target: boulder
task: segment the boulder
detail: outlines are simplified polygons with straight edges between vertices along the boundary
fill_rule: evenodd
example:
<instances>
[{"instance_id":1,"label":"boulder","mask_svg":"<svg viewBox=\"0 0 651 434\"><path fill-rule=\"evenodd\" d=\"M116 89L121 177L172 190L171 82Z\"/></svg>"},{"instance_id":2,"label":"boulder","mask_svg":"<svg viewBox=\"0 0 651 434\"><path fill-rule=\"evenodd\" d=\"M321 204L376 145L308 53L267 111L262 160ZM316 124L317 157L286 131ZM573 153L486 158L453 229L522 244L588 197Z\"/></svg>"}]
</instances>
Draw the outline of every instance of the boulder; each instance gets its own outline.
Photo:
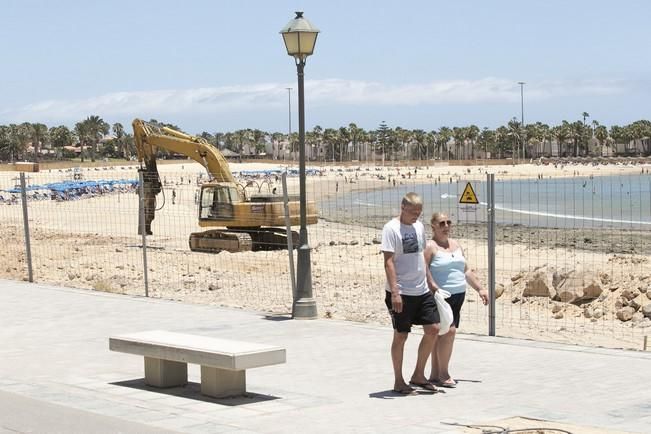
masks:
<instances>
[{"instance_id":1,"label":"boulder","mask_svg":"<svg viewBox=\"0 0 651 434\"><path fill-rule=\"evenodd\" d=\"M645 317L650 318L651 318L651 303L648 303L642 307L640 311Z\"/></svg>"},{"instance_id":2,"label":"boulder","mask_svg":"<svg viewBox=\"0 0 651 434\"><path fill-rule=\"evenodd\" d=\"M636 311L640 309L644 304L645 306L646 297L641 294L629 301L628 306L632 307Z\"/></svg>"},{"instance_id":3,"label":"boulder","mask_svg":"<svg viewBox=\"0 0 651 434\"><path fill-rule=\"evenodd\" d=\"M627 300L629 300L629 301L637 297L638 295L637 291L635 291L630 289L626 289L622 291L621 296Z\"/></svg>"},{"instance_id":4,"label":"boulder","mask_svg":"<svg viewBox=\"0 0 651 434\"><path fill-rule=\"evenodd\" d=\"M538 270L528 277L525 283L525 287L522 295L526 297L544 297L553 298L557 295L552 282L552 276L548 273L542 270Z\"/></svg>"},{"instance_id":5,"label":"boulder","mask_svg":"<svg viewBox=\"0 0 651 434\"><path fill-rule=\"evenodd\" d=\"M588 271L580 271L569 275L560 284L556 289L556 292L561 301L569 303L578 304L594 300L600 296L602 292L601 282L597 275Z\"/></svg>"},{"instance_id":6,"label":"boulder","mask_svg":"<svg viewBox=\"0 0 651 434\"><path fill-rule=\"evenodd\" d=\"M497 284L495 288L495 295L496 299L500 298L503 294L505 290L505 286L502 284Z\"/></svg>"},{"instance_id":7,"label":"boulder","mask_svg":"<svg viewBox=\"0 0 651 434\"><path fill-rule=\"evenodd\" d=\"M631 307L623 307L623 308L617 311L616 316L618 319L624 322L628 321L632 319L635 312Z\"/></svg>"},{"instance_id":8,"label":"boulder","mask_svg":"<svg viewBox=\"0 0 651 434\"><path fill-rule=\"evenodd\" d=\"M632 323L636 324L644 320L645 318L643 314L639 312L637 312L633 314L631 321Z\"/></svg>"}]
</instances>

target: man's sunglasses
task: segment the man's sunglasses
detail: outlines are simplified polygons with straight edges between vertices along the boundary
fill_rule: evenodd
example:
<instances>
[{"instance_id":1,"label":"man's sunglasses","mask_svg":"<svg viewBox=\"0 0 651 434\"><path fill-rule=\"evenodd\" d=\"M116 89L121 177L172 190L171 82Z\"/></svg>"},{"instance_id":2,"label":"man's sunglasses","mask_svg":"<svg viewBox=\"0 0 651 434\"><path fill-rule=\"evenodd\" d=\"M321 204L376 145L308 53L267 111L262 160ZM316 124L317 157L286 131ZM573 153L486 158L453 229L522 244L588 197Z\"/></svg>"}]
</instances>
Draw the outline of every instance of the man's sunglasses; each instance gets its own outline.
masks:
<instances>
[{"instance_id":1,"label":"man's sunglasses","mask_svg":"<svg viewBox=\"0 0 651 434\"><path fill-rule=\"evenodd\" d=\"M450 220L445 220L447 221L442 221L438 222L438 226L442 228L446 226L452 226L453 222Z\"/></svg>"}]
</instances>

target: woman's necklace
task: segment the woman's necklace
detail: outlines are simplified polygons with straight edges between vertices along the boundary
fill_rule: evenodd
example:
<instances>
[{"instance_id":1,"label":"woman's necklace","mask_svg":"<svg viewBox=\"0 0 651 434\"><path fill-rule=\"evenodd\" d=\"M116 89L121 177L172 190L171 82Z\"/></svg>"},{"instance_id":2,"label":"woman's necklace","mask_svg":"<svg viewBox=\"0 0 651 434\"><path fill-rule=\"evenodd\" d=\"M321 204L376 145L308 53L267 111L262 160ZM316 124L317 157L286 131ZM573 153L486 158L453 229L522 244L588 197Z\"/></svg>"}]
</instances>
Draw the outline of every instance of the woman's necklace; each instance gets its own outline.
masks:
<instances>
[{"instance_id":1,"label":"woman's necklace","mask_svg":"<svg viewBox=\"0 0 651 434\"><path fill-rule=\"evenodd\" d=\"M454 254L450 249L450 244L449 240L447 240L444 242L442 242L434 238L435 243L440 247L449 252L454 259Z\"/></svg>"}]
</instances>

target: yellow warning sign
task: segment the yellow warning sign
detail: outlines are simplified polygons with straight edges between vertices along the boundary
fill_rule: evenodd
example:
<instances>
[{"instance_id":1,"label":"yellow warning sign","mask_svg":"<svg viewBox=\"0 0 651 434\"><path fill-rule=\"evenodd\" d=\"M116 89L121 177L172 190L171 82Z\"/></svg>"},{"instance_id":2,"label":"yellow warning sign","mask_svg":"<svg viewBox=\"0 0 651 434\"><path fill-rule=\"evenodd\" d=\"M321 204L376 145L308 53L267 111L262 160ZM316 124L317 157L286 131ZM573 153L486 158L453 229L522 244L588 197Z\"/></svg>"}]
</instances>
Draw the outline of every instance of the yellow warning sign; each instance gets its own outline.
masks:
<instances>
[{"instance_id":1,"label":"yellow warning sign","mask_svg":"<svg viewBox=\"0 0 651 434\"><path fill-rule=\"evenodd\" d=\"M460 198L459 203L466 204L478 204L479 202L470 182L468 182Z\"/></svg>"}]
</instances>

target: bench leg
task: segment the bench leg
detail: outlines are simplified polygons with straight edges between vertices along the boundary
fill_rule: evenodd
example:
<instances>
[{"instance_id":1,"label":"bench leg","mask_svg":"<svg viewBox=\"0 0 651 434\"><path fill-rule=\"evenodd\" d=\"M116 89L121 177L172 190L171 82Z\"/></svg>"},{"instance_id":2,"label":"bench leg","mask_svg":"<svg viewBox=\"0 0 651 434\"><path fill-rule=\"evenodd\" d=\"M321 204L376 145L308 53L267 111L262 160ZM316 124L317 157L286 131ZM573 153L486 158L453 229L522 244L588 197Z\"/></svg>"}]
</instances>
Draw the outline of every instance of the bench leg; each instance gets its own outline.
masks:
<instances>
[{"instance_id":1,"label":"bench leg","mask_svg":"<svg viewBox=\"0 0 651 434\"><path fill-rule=\"evenodd\" d=\"M204 366L201 366L201 393L208 396L219 398L242 395L246 393L246 370L230 370Z\"/></svg>"},{"instance_id":2,"label":"bench leg","mask_svg":"<svg viewBox=\"0 0 651 434\"><path fill-rule=\"evenodd\" d=\"M187 364L182 362L178 362L148 357L144 357L145 367L145 383L152 386L164 388L167 387L181 386L187 384Z\"/></svg>"}]
</instances>

